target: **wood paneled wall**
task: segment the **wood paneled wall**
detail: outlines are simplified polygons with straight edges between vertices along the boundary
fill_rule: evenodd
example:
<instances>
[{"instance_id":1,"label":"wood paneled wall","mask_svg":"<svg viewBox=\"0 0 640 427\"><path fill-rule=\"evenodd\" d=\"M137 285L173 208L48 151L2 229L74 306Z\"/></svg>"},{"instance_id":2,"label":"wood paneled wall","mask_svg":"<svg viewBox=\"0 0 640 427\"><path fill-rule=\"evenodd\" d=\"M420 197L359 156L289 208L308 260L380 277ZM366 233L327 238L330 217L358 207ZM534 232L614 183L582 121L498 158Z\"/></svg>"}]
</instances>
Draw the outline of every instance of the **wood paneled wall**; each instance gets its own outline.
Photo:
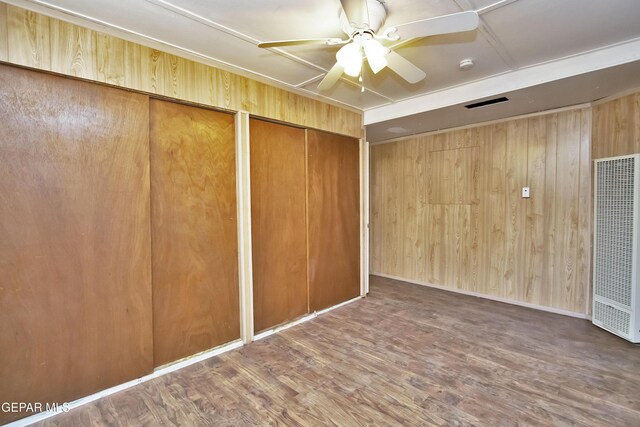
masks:
<instances>
[{"instance_id":1,"label":"wood paneled wall","mask_svg":"<svg viewBox=\"0 0 640 427\"><path fill-rule=\"evenodd\" d=\"M0 66L0 402L66 402L150 373L153 367L151 260L149 197L148 96L4 65ZM29 415L0 412L0 423L12 416Z\"/></svg>"},{"instance_id":2,"label":"wood paneled wall","mask_svg":"<svg viewBox=\"0 0 640 427\"><path fill-rule=\"evenodd\" d=\"M590 138L591 128L591 109L579 109L448 132L419 136L371 147L371 271L416 281L579 313L586 313L590 278L591 168ZM531 198L521 198L521 187L531 188Z\"/></svg>"},{"instance_id":3,"label":"wood paneled wall","mask_svg":"<svg viewBox=\"0 0 640 427\"><path fill-rule=\"evenodd\" d=\"M594 106L593 111L593 120L594 124L592 146L592 155L594 159L640 153L640 92Z\"/></svg>"},{"instance_id":4,"label":"wood paneled wall","mask_svg":"<svg viewBox=\"0 0 640 427\"><path fill-rule=\"evenodd\" d=\"M235 148L234 116L229 114L161 100L150 99L151 222L153 294L154 364L159 366L237 339L240 335L239 316Z\"/></svg>"},{"instance_id":5,"label":"wood paneled wall","mask_svg":"<svg viewBox=\"0 0 640 427\"><path fill-rule=\"evenodd\" d=\"M202 64L156 50L0 2L0 60L16 64L88 79L184 100L236 111L243 110L255 115L360 138L363 134L362 114L348 109L325 103Z\"/></svg>"}]
</instances>

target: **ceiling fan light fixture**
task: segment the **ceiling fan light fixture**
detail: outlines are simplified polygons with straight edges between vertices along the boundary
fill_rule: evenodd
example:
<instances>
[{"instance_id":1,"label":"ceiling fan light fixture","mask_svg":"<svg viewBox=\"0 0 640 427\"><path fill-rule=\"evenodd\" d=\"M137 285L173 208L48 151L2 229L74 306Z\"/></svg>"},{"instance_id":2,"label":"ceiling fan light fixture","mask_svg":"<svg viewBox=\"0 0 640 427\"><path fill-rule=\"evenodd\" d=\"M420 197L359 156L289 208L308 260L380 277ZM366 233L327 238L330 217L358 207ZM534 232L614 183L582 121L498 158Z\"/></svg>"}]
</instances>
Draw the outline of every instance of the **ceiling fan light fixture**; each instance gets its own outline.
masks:
<instances>
[{"instance_id":1,"label":"ceiling fan light fixture","mask_svg":"<svg viewBox=\"0 0 640 427\"><path fill-rule=\"evenodd\" d=\"M384 47L381 43L374 39L369 39L364 42L363 47L370 67L375 74L376 74L388 65L388 62L385 57L390 50Z\"/></svg>"},{"instance_id":2,"label":"ceiling fan light fixture","mask_svg":"<svg viewBox=\"0 0 640 427\"><path fill-rule=\"evenodd\" d=\"M355 77L360 75L362 64L362 57L361 44L353 42L342 47L336 54L337 63L344 67L344 72L349 75Z\"/></svg>"}]
</instances>

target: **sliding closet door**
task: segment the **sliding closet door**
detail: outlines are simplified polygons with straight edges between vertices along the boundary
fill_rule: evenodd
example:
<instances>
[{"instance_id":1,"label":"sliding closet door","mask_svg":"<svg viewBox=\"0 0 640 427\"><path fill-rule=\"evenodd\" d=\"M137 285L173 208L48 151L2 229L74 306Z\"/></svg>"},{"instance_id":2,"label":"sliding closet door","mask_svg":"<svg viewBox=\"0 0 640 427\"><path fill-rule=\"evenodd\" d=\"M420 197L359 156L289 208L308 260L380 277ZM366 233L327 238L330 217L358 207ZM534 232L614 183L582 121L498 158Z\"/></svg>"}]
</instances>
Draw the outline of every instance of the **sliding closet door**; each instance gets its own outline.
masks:
<instances>
[{"instance_id":1,"label":"sliding closet door","mask_svg":"<svg viewBox=\"0 0 640 427\"><path fill-rule=\"evenodd\" d=\"M251 199L254 307L254 325L257 332L295 318L308 312L305 205L305 137L304 130L251 118L250 126Z\"/></svg>"},{"instance_id":2,"label":"sliding closet door","mask_svg":"<svg viewBox=\"0 0 640 427\"><path fill-rule=\"evenodd\" d=\"M360 242L359 191L359 140L313 130L308 130L308 196L309 280L310 306L311 310L319 310L356 297L360 294Z\"/></svg>"},{"instance_id":3,"label":"sliding closet door","mask_svg":"<svg viewBox=\"0 0 640 427\"><path fill-rule=\"evenodd\" d=\"M66 402L144 375L152 371L151 280L149 217L148 96L32 71L0 65L0 402ZM10 414L0 411L0 422L30 414Z\"/></svg>"},{"instance_id":4,"label":"sliding closet door","mask_svg":"<svg viewBox=\"0 0 640 427\"><path fill-rule=\"evenodd\" d=\"M238 293L234 117L229 114L153 99L150 104L151 183L154 362L156 367L239 338L239 298Z\"/></svg>"}]
</instances>

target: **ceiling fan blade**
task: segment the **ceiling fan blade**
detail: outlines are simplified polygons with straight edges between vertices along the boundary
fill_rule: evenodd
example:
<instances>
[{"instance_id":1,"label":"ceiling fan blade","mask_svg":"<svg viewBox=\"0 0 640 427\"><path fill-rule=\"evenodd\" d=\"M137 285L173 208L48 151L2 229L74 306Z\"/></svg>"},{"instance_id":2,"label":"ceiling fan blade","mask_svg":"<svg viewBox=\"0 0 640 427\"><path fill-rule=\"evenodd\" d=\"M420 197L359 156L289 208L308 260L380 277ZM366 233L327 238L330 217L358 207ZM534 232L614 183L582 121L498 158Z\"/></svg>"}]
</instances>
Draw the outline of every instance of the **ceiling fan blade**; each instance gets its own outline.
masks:
<instances>
[{"instance_id":1,"label":"ceiling fan blade","mask_svg":"<svg viewBox=\"0 0 640 427\"><path fill-rule=\"evenodd\" d=\"M368 11L367 0L340 0L342 7L349 22L353 27L358 28L365 28L369 26L369 15Z\"/></svg>"},{"instance_id":2,"label":"ceiling fan blade","mask_svg":"<svg viewBox=\"0 0 640 427\"><path fill-rule=\"evenodd\" d=\"M473 30L477 28L479 23L479 19L478 14L474 11L468 11L425 19L398 25L395 27L395 31L387 30L392 33L396 33L403 40L414 38L431 36L441 34L453 33Z\"/></svg>"},{"instance_id":3,"label":"ceiling fan blade","mask_svg":"<svg viewBox=\"0 0 640 427\"><path fill-rule=\"evenodd\" d=\"M388 67L408 82L413 84L424 79L426 76L425 72L420 69L412 63L394 51L390 51L385 57L388 63Z\"/></svg>"},{"instance_id":4,"label":"ceiling fan blade","mask_svg":"<svg viewBox=\"0 0 640 427\"><path fill-rule=\"evenodd\" d=\"M338 38L323 38L321 39L301 39L289 40L271 41L259 43L257 47L264 48L268 48L288 46L303 45L323 44L326 45L337 45L344 44L350 40L342 40Z\"/></svg>"},{"instance_id":5,"label":"ceiling fan blade","mask_svg":"<svg viewBox=\"0 0 640 427\"><path fill-rule=\"evenodd\" d=\"M329 71L317 87L321 91L327 90L334 86L334 85L339 79L344 71L344 67L340 64L336 63Z\"/></svg>"}]
</instances>

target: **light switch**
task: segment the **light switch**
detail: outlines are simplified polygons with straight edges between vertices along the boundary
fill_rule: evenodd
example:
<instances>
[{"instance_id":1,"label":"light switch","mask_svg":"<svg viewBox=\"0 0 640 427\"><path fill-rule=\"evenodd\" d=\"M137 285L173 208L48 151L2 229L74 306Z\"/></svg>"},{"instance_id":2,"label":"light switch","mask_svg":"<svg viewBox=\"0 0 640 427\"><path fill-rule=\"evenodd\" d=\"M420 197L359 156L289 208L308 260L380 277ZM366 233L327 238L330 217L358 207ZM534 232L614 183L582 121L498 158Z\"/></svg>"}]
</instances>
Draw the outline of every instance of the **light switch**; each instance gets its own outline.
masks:
<instances>
[{"instance_id":1,"label":"light switch","mask_svg":"<svg viewBox=\"0 0 640 427\"><path fill-rule=\"evenodd\" d=\"M528 187L522 187L522 197L525 198L529 198L530 196L530 188Z\"/></svg>"}]
</instances>

